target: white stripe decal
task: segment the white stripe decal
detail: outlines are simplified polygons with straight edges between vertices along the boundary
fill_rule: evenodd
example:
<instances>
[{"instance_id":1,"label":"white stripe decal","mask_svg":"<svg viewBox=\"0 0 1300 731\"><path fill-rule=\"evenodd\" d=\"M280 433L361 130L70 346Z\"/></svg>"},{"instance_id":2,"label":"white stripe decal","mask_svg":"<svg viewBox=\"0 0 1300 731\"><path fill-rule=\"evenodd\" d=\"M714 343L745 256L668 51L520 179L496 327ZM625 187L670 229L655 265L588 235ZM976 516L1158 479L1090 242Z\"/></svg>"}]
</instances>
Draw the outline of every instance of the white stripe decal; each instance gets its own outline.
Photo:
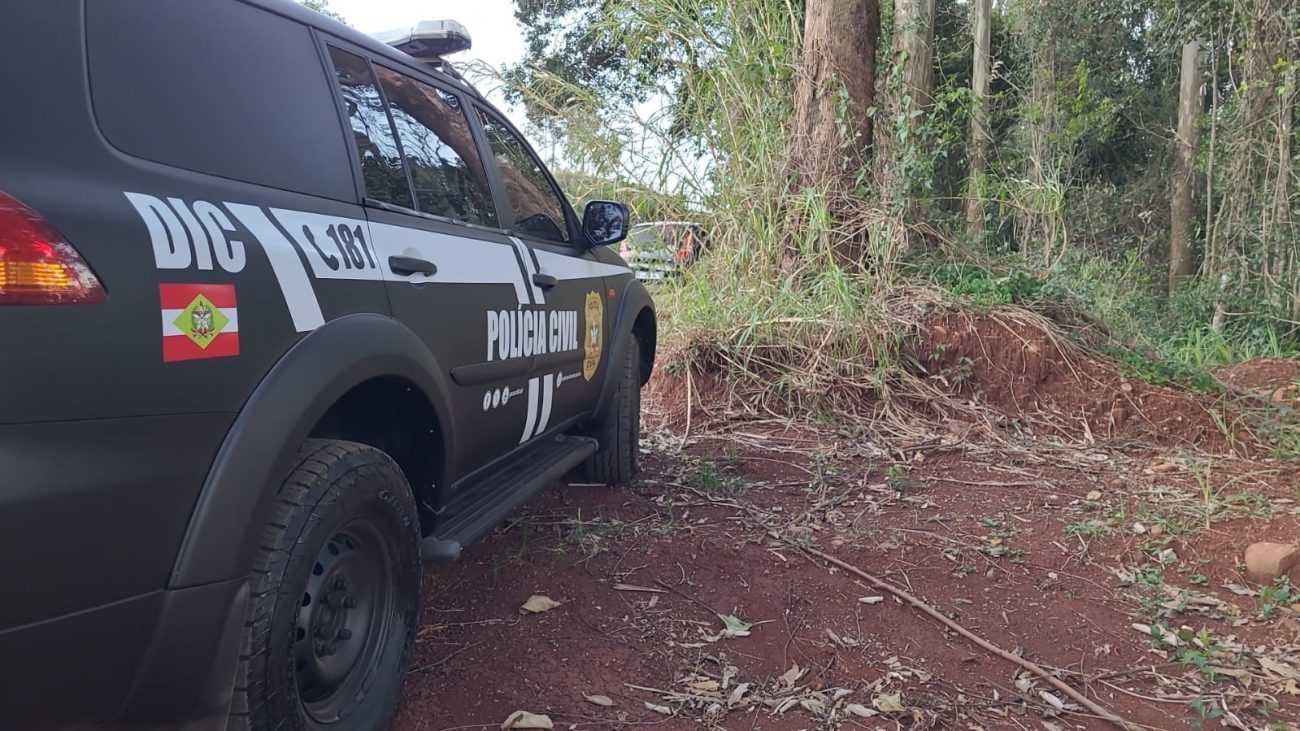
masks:
<instances>
[{"instance_id":1,"label":"white stripe decal","mask_svg":"<svg viewBox=\"0 0 1300 731\"><path fill-rule=\"evenodd\" d=\"M163 336L182 335L186 334L174 324L184 310L180 309L165 309L161 311L162 325L162 332ZM237 308L222 308L221 313L229 319L228 324L221 330L221 334L239 331Z\"/></svg>"},{"instance_id":2,"label":"white stripe decal","mask_svg":"<svg viewBox=\"0 0 1300 731\"><path fill-rule=\"evenodd\" d=\"M308 277L298 252L293 246L258 207L226 202L226 206L261 243L278 281L297 332L307 332L324 325L324 318L311 282Z\"/></svg>"},{"instance_id":3,"label":"white stripe decal","mask_svg":"<svg viewBox=\"0 0 1300 731\"><path fill-rule=\"evenodd\" d=\"M173 207L190 237L198 270L213 270L212 253L212 243L208 238L207 233L185 203L179 199L173 197L167 199L169 204Z\"/></svg>"},{"instance_id":4,"label":"white stripe decal","mask_svg":"<svg viewBox=\"0 0 1300 731\"><path fill-rule=\"evenodd\" d=\"M521 240L515 237L511 237L511 240L515 246L524 267L524 275L532 291L535 303L539 305L545 305L544 291L532 281L532 277L538 270L535 265L529 249Z\"/></svg>"},{"instance_id":5,"label":"white stripe decal","mask_svg":"<svg viewBox=\"0 0 1300 731\"><path fill-rule=\"evenodd\" d=\"M455 283L513 284L518 304L527 306L529 302L524 276L511 244L454 236L430 231L372 222L370 229L376 256L384 279L390 283L417 284L426 282ZM393 256L404 256L420 258L434 263L439 269L434 276L419 275L404 276L393 274L387 260Z\"/></svg>"},{"instance_id":6,"label":"white stripe decal","mask_svg":"<svg viewBox=\"0 0 1300 731\"><path fill-rule=\"evenodd\" d=\"M613 265L595 261L582 257L555 253L539 249L535 251L542 271L561 280L586 279L629 274L630 270L624 265Z\"/></svg>"},{"instance_id":7,"label":"white stripe decal","mask_svg":"<svg viewBox=\"0 0 1300 731\"><path fill-rule=\"evenodd\" d=\"M538 378L529 378L527 400L528 398L528 409L523 432L519 441L520 445L529 440L533 435L533 427L537 416L538 408Z\"/></svg>"},{"instance_id":8,"label":"white stripe decal","mask_svg":"<svg viewBox=\"0 0 1300 731\"><path fill-rule=\"evenodd\" d=\"M387 267L386 260L375 261L366 229L367 223L362 220L291 210L271 209L271 214L284 229L306 258L316 279L335 279L373 281L382 281L382 269ZM362 233L359 237L353 231ZM344 248L350 242L351 246Z\"/></svg>"},{"instance_id":9,"label":"white stripe decal","mask_svg":"<svg viewBox=\"0 0 1300 731\"><path fill-rule=\"evenodd\" d=\"M139 193L123 192L143 220L149 233L155 257L155 263L158 269L188 269L192 262L192 252L182 224L173 211L159 199Z\"/></svg>"},{"instance_id":10,"label":"white stripe decal","mask_svg":"<svg viewBox=\"0 0 1300 731\"><path fill-rule=\"evenodd\" d=\"M534 436L541 434L546 430L551 412L555 375L553 374L546 374L543 381L542 396L542 408L540 420Z\"/></svg>"}]
</instances>

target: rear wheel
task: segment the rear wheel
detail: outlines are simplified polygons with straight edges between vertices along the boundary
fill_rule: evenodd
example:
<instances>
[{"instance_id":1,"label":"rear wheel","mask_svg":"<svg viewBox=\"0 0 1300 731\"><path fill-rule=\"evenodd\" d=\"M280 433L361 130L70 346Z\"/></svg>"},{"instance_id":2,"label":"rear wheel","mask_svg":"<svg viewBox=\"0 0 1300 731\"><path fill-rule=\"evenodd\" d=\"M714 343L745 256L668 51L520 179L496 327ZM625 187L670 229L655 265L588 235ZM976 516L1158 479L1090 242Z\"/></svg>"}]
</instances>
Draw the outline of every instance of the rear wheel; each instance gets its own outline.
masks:
<instances>
[{"instance_id":1,"label":"rear wheel","mask_svg":"<svg viewBox=\"0 0 1300 731\"><path fill-rule=\"evenodd\" d=\"M617 486L631 482L638 472L640 413L640 343L634 335L630 340L622 361L612 363L610 376L619 378L618 389L609 407L589 433L600 443L600 450L584 464L584 477L589 481Z\"/></svg>"},{"instance_id":2,"label":"rear wheel","mask_svg":"<svg viewBox=\"0 0 1300 731\"><path fill-rule=\"evenodd\" d=\"M231 731L270 731L277 729L376 731L388 727L406 672L418 619L420 574L419 523L415 504L402 470L382 451L357 443L313 439L304 444L295 467L278 494L254 564L234 700L228 727Z\"/></svg>"}]
</instances>

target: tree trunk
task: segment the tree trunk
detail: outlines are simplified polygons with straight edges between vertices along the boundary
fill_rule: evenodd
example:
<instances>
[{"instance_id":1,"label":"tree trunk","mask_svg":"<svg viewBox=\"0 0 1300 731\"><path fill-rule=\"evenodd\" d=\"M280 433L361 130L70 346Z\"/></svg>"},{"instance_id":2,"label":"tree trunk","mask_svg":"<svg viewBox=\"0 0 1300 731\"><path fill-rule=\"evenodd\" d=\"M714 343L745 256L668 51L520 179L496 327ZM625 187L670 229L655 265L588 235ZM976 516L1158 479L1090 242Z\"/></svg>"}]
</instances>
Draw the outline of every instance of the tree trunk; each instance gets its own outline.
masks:
<instances>
[{"instance_id":1,"label":"tree trunk","mask_svg":"<svg viewBox=\"0 0 1300 731\"><path fill-rule=\"evenodd\" d=\"M1273 197L1278 162L1275 135L1279 125L1281 73L1287 66L1277 62L1286 57L1290 31L1288 11L1293 0L1256 0L1241 5L1235 30L1241 39L1241 65L1234 68L1234 97L1231 102L1235 112L1232 125L1223 129L1225 180L1216 235L1219 252L1214 273L1230 277L1232 284L1260 288L1270 309L1281 305L1276 284L1282 277L1278 267L1292 249L1286 224L1278 219ZM1226 296L1241 287L1224 287L1216 303L1217 310L1231 311Z\"/></svg>"},{"instance_id":2,"label":"tree trunk","mask_svg":"<svg viewBox=\"0 0 1300 731\"><path fill-rule=\"evenodd\" d=\"M872 142L872 123L868 110L875 102L875 59L880 33L878 0L808 0L806 4L805 28L800 75L797 82L795 102L795 138L792 145L792 156L796 169L806 185L824 185L830 190L843 191L865 161Z\"/></svg>"},{"instance_id":3,"label":"tree trunk","mask_svg":"<svg viewBox=\"0 0 1300 731\"><path fill-rule=\"evenodd\" d=\"M1222 43L1217 37L1217 31L1211 31L1208 49L1211 61L1208 86L1210 90L1209 138L1207 148L1206 173L1204 177L1204 195L1205 209L1201 266L1201 273L1216 271L1217 251L1214 212L1215 166L1218 146L1217 134L1219 122L1220 99L1219 88L1219 60L1222 53Z\"/></svg>"},{"instance_id":4,"label":"tree trunk","mask_svg":"<svg viewBox=\"0 0 1300 731\"><path fill-rule=\"evenodd\" d=\"M1278 170L1274 201L1275 215L1279 225L1279 257L1282 261L1279 267L1279 281L1293 283L1290 293L1290 314L1293 321L1291 331L1297 331L1296 322L1300 322L1300 267L1297 259L1300 255L1296 242L1298 237L1297 222L1293 219L1292 212L1300 201L1296 200L1294 177L1297 173L1293 160L1294 118L1295 109L1300 102L1300 90L1297 86L1297 62L1300 62L1300 39L1293 37L1289 43L1290 58L1285 59L1282 83L1277 87L1281 92L1279 96L1279 120L1277 134L1277 158Z\"/></svg>"},{"instance_id":5,"label":"tree trunk","mask_svg":"<svg viewBox=\"0 0 1300 731\"><path fill-rule=\"evenodd\" d=\"M1030 56L1031 69L1028 95L1022 104L1020 124L1024 127L1029 153L1022 165L1028 189L1020 194L1025 197L1012 213L1017 223L1016 234L1024 260L1045 272L1063 252L1057 249L1058 240L1063 238L1061 216L1049 191L1055 190L1061 174L1059 154L1052 141L1056 138L1056 114L1058 103L1056 97L1056 29L1049 27L1043 30ZM1033 249L1035 243L1040 247L1036 254Z\"/></svg>"},{"instance_id":6,"label":"tree trunk","mask_svg":"<svg viewBox=\"0 0 1300 731\"><path fill-rule=\"evenodd\" d=\"M899 89L903 96L910 97L910 109L928 112L933 104L933 79L934 69L933 46L935 0L895 0L894 52L895 62L901 64ZM921 115L909 117L909 124L914 131L921 126Z\"/></svg>"},{"instance_id":7,"label":"tree trunk","mask_svg":"<svg viewBox=\"0 0 1300 731\"><path fill-rule=\"evenodd\" d=\"M915 148L917 135L933 103L934 54L933 49L934 19L934 0L895 0L895 11L892 57L896 75L887 86L886 114L882 117L886 128L875 130L875 156L882 195L887 201L908 196L907 181L899 180L908 160L924 154Z\"/></svg>"},{"instance_id":8,"label":"tree trunk","mask_svg":"<svg viewBox=\"0 0 1300 731\"><path fill-rule=\"evenodd\" d=\"M1172 185L1168 291L1174 292L1183 281L1194 273L1195 264L1191 241L1193 210L1194 166L1199 140L1195 121L1202 107L1200 45L1196 40L1183 45L1178 113L1177 136Z\"/></svg>"},{"instance_id":9,"label":"tree trunk","mask_svg":"<svg viewBox=\"0 0 1300 731\"><path fill-rule=\"evenodd\" d=\"M974 241L982 236L984 228L983 179L986 168L989 137L987 126L990 65L990 24L991 0L972 0L972 25L974 44L972 82L974 101L971 118L971 130L968 153L970 163L966 217L968 237Z\"/></svg>"}]
</instances>

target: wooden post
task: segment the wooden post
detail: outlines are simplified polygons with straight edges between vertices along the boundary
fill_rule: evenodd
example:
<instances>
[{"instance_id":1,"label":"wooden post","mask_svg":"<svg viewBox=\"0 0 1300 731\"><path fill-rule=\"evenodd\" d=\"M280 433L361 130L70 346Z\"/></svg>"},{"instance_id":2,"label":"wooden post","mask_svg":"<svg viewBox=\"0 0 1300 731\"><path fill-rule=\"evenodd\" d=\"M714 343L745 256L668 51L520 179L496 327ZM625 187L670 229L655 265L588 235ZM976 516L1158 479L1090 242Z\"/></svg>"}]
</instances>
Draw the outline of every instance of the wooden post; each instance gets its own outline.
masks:
<instances>
[{"instance_id":1,"label":"wooden post","mask_svg":"<svg viewBox=\"0 0 1300 731\"><path fill-rule=\"evenodd\" d=\"M1177 135L1172 185L1168 288L1171 293L1176 290L1180 283L1195 272L1195 260L1191 240L1193 212L1194 166L1198 142L1198 131L1195 122L1202 106L1200 60L1200 43L1194 40L1183 45L1180 84Z\"/></svg>"},{"instance_id":2,"label":"wooden post","mask_svg":"<svg viewBox=\"0 0 1300 731\"><path fill-rule=\"evenodd\" d=\"M991 0L975 0L972 4L972 24L974 44L972 82L975 101L972 111L970 141L968 150L969 170L966 217L968 238L975 240L982 236L984 225L984 207L982 197L982 179L987 166L987 154L989 139L987 119L990 67L990 28Z\"/></svg>"}]
</instances>

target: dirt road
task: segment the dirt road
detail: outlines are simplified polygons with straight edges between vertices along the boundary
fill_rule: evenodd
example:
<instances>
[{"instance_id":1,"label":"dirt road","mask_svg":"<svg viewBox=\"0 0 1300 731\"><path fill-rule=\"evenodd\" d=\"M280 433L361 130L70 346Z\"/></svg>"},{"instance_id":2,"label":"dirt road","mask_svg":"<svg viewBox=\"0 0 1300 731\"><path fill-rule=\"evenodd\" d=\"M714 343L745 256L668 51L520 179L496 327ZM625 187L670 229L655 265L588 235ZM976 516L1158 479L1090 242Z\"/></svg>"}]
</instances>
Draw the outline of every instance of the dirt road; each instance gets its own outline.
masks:
<instances>
[{"instance_id":1,"label":"dirt road","mask_svg":"<svg viewBox=\"0 0 1300 731\"><path fill-rule=\"evenodd\" d=\"M640 485L628 490L575 486L554 490L455 565L427 569L424 621L396 727L399 731L496 728L516 709L548 715L557 728L772 729L853 728L1053 729L1110 727L1079 712L1060 692L943 628L921 612L767 534L764 525L902 586L983 638L1038 664L1127 720L1152 728L1197 728L1226 721L1250 729L1300 717L1300 625L1285 588L1261 595L1242 578L1238 562L1246 541L1300 537L1295 467L1169 452L1000 453L951 444L889 455L859 441L798 434L729 434L677 446L658 438ZM533 594L550 597L560 606L535 615L519 609Z\"/></svg>"}]
</instances>

